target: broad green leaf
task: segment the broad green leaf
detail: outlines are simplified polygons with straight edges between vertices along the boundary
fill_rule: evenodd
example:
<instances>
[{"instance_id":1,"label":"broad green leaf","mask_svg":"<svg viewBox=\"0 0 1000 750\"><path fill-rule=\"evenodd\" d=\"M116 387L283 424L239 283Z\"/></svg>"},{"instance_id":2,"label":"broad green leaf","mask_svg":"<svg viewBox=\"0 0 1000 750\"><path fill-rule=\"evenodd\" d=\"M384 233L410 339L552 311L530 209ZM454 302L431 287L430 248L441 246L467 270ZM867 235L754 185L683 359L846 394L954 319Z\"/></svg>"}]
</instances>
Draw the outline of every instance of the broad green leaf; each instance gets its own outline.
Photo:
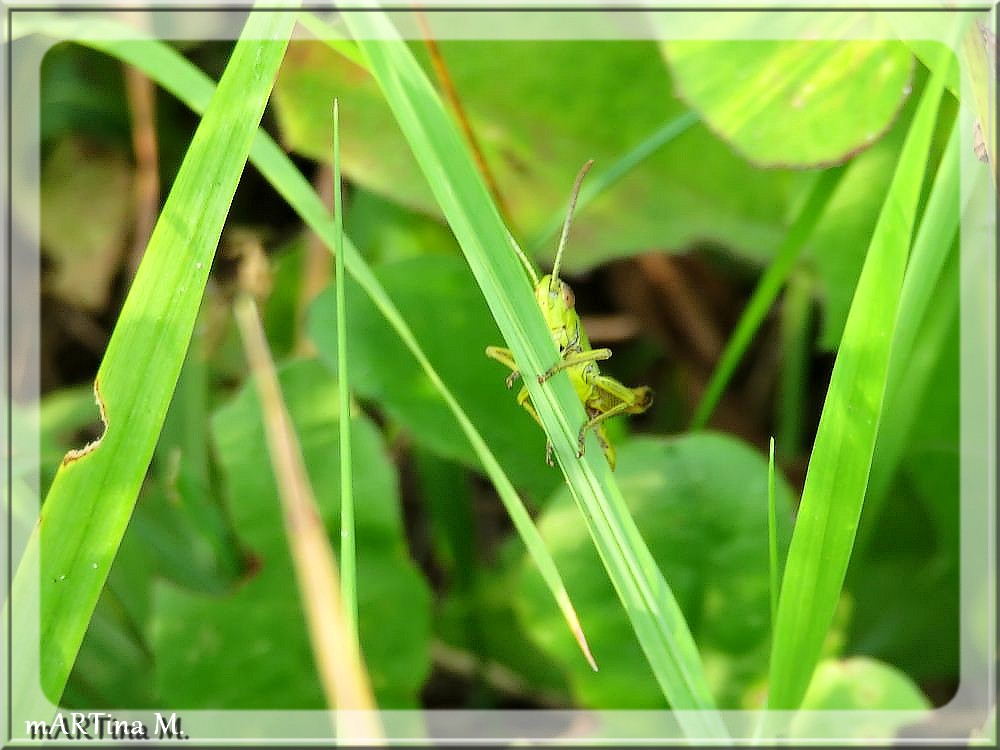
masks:
<instances>
[{"instance_id":1,"label":"broad green leaf","mask_svg":"<svg viewBox=\"0 0 1000 750\"><path fill-rule=\"evenodd\" d=\"M39 103L39 134L43 149L62 137L75 135L106 144L113 141L125 149L129 146L131 125L124 83L120 67L111 59L95 59L89 51L72 44L56 44L45 52L40 68ZM14 36L25 19L21 17L11 25Z\"/></svg>"},{"instance_id":2,"label":"broad green leaf","mask_svg":"<svg viewBox=\"0 0 1000 750\"><path fill-rule=\"evenodd\" d=\"M273 356L279 361L292 353L304 325L304 309L300 309L308 250L308 242L304 234L294 238L286 245L269 254L271 273L271 290L261 309L262 321Z\"/></svg>"},{"instance_id":3,"label":"broad green leaf","mask_svg":"<svg viewBox=\"0 0 1000 750\"><path fill-rule=\"evenodd\" d=\"M435 610L434 633L448 648L463 655L469 665L464 668L474 682L457 707L495 707L522 696L543 706L566 707L572 704L557 666L532 644L518 621L513 605L518 595L511 584L513 566L509 561L521 558L526 550L512 541L495 550L484 550L483 533L490 528L493 513L484 508L468 472L459 465L418 448L414 460L422 504L428 516L437 561L444 573L441 600ZM504 671L502 677L491 673L487 665L500 666Z\"/></svg>"},{"instance_id":4,"label":"broad green leaf","mask_svg":"<svg viewBox=\"0 0 1000 750\"><path fill-rule=\"evenodd\" d=\"M559 483L559 472L545 465L545 438L537 424L515 401L517 390L507 391L503 383L508 371L484 355L486 345L502 343L502 338L467 265L458 258L430 256L384 265L375 274L411 326L424 351L472 420L476 423L514 483L525 488L539 502ZM357 393L376 402L420 444L442 456L478 467L476 455L456 421L414 358L355 282L348 283L348 364ZM336 316L333 289L329 287L312 305L309 321L309 334L321 356L335 371L336 355Z\"/></svg>"},{"instance_id":5,"label":"broad green leaf","mask_svg":"<svg viewBox=\"0 0 1000 750\"><path fill-rule=\"evenodd\" d=\"M675 95L655 43L643 41L439 41L439 46L511 215L511 227L516 237L535 237L565 205L574 176L586 159L595 158L593 180L664 125L687 112ZM606 261L652 250L681 250L696 242L714 242L756 259L767 258L782 240L786 207L803 179L793 172L755 170L698 123L643 161L577 216L565 264L568 271L583 271ZM276 114L285 140L294 151L318 160L327 161L329 103L334 95L341 98L345 132L364 132L365 136L343 144L344 174L368 190L435 215L440 212L392 115L369 74L318 41L293 42L276 85ZM410 44L425 70L430 68L422 44ZM553 239L540 254L551 260L556 244ZM629 86L621 86L621 70L628 70Z\"/></svg>"},{"instance_id":6,"label":"broad green leaf","mask_svg":"<svg viewBox=\"0 0 1000 750\"><path fill-rule=\"evenodd\" d=\"M766 675L769 638L768 466L765 457L734 438L714 433L701 433L673 439L635 438L621 447L616 475L631 512L658 565L672 585L706 663L713 690L721 706L739 709L749 687ZM573 644L555 629L558 617L538 579L524 559L515 561L520 574L516 606L524 629L544 652L564 667L576 702L594 709L654 709L662 705L659 690L612 589L568 491L562 490L547 503L539 519L539 528L565 576L601 669L596 674L574 660ZM784 550L790 533L791 490L780 478L776 485L776 533L780 550Z\"/></svg>"},{"instance_id":7,"label":"broad green leaf","mask_svg":"<svg viewBox=\"0 0 1000 750\"><path fill-rule=\"evenodd\" d=\"M837 737L854 737L862 741L877 738L891 739L900 724L914 719L901 718L894 722L881 712L921 712L931 708L931 703L909 677L891 666L869 658L857 657L844 660L828 660L819 664L802 704L803 711L792 720L791 736L803 738L827 737L831 722L823 720L823 711L856 711L858 718L846 727L838 720Z\"/></svg>"},{"instance_id":8,"label":"broad green leaf","mask_svg":"<svg viewBox=\"0 0 1000 750\"><path fill-rule=\"evenodd\" d=\"M839 600L862 507L881 413L894 327L926 165L943 89L943 76L938 72L930 79L911 124L879 220L875 228L835 362L808 469L785 570L771 659L769 709L792 710L798 707L806 691ZM942 45L938 53L944 61L952 58L952 50Z\"/></svg>"},{"instance_id":9,"label":"broad green leaf","mask_svg":"<svg viewBox=\"0 0 1000 750\"><path fill-rule=\"evenodd\" d=\"M669 41L662 44L679 96L701 115L708 127L750 161L760 166L803 167L827 166L843 162L875 141L888 129L909 91L913 58L901 42L857 41L776 41L729 39L706 41Z\"/></svg>"},{"instance_id":10,"label":"broad green leaf","mask_svg":"<svg viewBox=\"0 0 1000 750\"><path fill-rule=\"evenodd\" d=\"M275 482L269 463L256 391L248 385L213 417L213 433L235 528L253 563L249 576L234 593L210 598L165 584L156 587L154 647L157 659L158 687L164 701L178 707L266 709L319 709L325 706L315 670L289 556ZM413 708L429 667L429 591L406 551L395 472L376 427L365 418L352 419L354 483L358 547L358 589L362 648L380 708ZM331 458L338 454L338 388L326 370L315 360L301 360L282 367L279 375L285 399L298 435L311 482L332 539L339 540L339 464Z\"/></svg>"},{"instance_id":11,"label":"broad green leaf","mask_svg":"<svg viewBox=\"0 0 1000 750\"><path fill-rule=\"evenodd\" d=\"M481 696L487 686L493 689L503 701L524 697L530 704L556 708L570 708L578 706L568 688L568 678L561 664L552 658L552 652L544 650L531 638L516 611L521 594L514 579L516 572L515 566L505 564L498 570L490 568L481 575L480 588L474 600L454 593L446 597L436 610L435 633L449 647L471 655L478 664L499 666L505 674L515 677L497 684L485 673L480 673L485 686L480 687L480 695L469 695L470 703ZM513 545L506 545L500 552L512 558L520 558L520 550L513 550Z\"/></svg>"},{"instance_id":12,"label":"broad green leaf","mask_svg":"<svg viewBox=\"0 0 1000 750\"><path fill-rule=\"evenodd\" d=\"M917 680L948 681L958 672L960 643L959 630L960 607L958 562L940 553L928 552L926 548L886 559L887 551L880 558L865 559L864 570L855 574L850 591L854 604L854 614L847 632L849 652L870 655L904 670ZM927 534L921 539L925 545L933 538L934 527L923 518L919 528ZM913 504L917 498L907 492L907 500ZM919 510L909 512L909 517L923 514ZM910 582L905 586L900 585L901 579Z\"/></svg>"},{"instance_id":13,"label":"broad green leaf","mask_svg":"<svg viewBox=\"0 0 1000 750\"><path fill-rule=\"evenodd\" d=\"M293 24L289 13L251 14L171 189L117 323L97 376L107 429L99 445L81 457L61 465L47 496L38 525L41 572L41 678L43 690L54 701L60 696L139 493L183 361L219 237L254 138Z\"/></svg>"},{"instance_id":14,"label":"broad green leaf","mask_svg":"<svg viewBox=\"0 0 1000 750\"><path fill-rule=\"evenodd\" d=\"M439 220L406 208L368 190L354 185L345 215L345 231L368 261L374 266L414 257L422 257L429 254L459 256L460 252L454 237Z\"/></svg>"}]
</instances>

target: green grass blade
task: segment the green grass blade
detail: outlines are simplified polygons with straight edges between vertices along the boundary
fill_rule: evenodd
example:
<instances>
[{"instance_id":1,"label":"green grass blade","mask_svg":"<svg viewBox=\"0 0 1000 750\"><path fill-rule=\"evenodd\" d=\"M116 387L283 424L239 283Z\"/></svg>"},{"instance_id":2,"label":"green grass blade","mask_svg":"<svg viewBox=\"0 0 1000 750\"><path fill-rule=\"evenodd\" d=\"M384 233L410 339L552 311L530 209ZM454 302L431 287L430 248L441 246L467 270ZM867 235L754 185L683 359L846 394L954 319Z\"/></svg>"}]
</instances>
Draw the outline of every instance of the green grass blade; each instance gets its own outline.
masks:
<instances>
[{"instance_id":1,"label":"green grass blade","mask_svg":"<svg viewBox=\"0 0 1000 750\"><path fill-rule=\"evenodd\" d=\"M334 28L317 17L314 13L307 11L301 11L297 18L298 22L317 38L321 40L344 57L360 67L364 68L366 64L354 41L344 36L338 36Z\"/></svg>"},{"instance_id":2,"label":"green grass blade","mask_svg":"<svg viewBox=\"0 0 1000 750\"><path fill-rule=\"evenodd\" d=\"M924 401L923 396L931 370L915 367L913 356L918 335L926 342L931 328L929 306L941 298L934 292L945 272L945 267L957 253L954 243L959 223L959 168L960 132L955 124L936 176L914 244L901 295L898 322L893 338L886 392L886 414L892 423L878 435L872 473L866 496L866 521L859 531L856 547L860 551L866 549L877 518L887 498L890 486L903 455L910 429L917 416L916 410Z\"/></svg>"},{"instance_id":3,"label":"green grass blade","mask_svg":"<svg viewBox=\"0 0 1000 750\"><path fill-rule=\"evenodd\" d=\"M351 448L351 409L347 361L347 314L346 307L342 186L340 165L339 104L335 98L333 112L333 150L335 269L338 349L338 386L341 418L339 418L341 486L341 536L340 543L342 599L348 631L358 640L357 621L356 547Z\"/></svg>"},{"instance_id":4,"label":"green grass blade","mask_svg":"<svg viewBox=\"0 0 1000 750\"><path fill-rule=\"evenodd\" d=\"M557 351L534 299L521 265L510 248L504 224L443 105L407 47L385 16L373 9L344 16L361 49L465 255L506 342L513 351L534 404L545 426L571 489L651 667L671 706L681 710L677 717L687 735L701 737L725 737L725 729L716 711L694 641L675 599L632 520L609 467L592 436L584 459L576 458L576 434L586 415L564 372L541 385L537 379L557 357Z\"/></svg>"},{"instance_id":5,"label":"green grass blade","mask_svg":"<svg viewBox=\"0 0 1000 750\"><path fill-rule=\"evenodd\" d=\"M252 13L195 134L154 231L99 368L95 388L107 428L99 444L87 453L62 465L50 489L39 520L41 577L41 680L48 697L59 699L141 487L189 342L216 246L291 32L293 16L281 13Z\"/></svg>"},{"instance_id":6,"label":"green grass blade","mask_svg":"<svg viewBox=\"0 0 1000 750\"><path fill-rule=\"evenodd\" d=\"M576 210L578 214L597 197L616 183L648 157L686 131L699 119L694 111L688 111L662 125L608 168L597 172L582 186L577 201ZM544 227L526 243L532 254L537 253L551 241L561 229L566 215L565 207L561 207L551 217Z\"/></svg>"},{"instance_id":7,"label":"green grass blade","mask_svg":"<svg viewBox=\"0 0 1000 750\"><path fill-rule=\"evenodd\" d=\"M551 592L572 633L592 667L594 662L575 611L555 564L517 492L478 431L428 359L405 321L355 247L344 237L345 267L364 289L411 352L454 415L494 485L515 527ZM26 23L20 30L74 38L87 36L79 42L133 65L196 112L201 113L212 96L213 84L206 75L168 46L156 40L122 41L115 36L135 34L133 30L109 22L68 23L63 19L38 16L29 29ZM312 230L333 250L336 245L333 226L323 202L306 179L276 143L261 130L251 150L250 160Z\"/></svg>"},{"instance_id":8,"label":"green grass blade","mask_svg":"<svg viewBox=\"0 0 1000 750\"><path fill-rule=\"evenodd\" d=\"M780 577L778 557L776 508L775 467L775 442L773 436L769 442L768 485L768 543L769 555L770 607L772 635L777 618L778 599L780 588Z\"/></svg>"},{"instance_id":9,"label":"green grass blade","mask_svg":"<svg viewBox=\"0 0 1000 750\"><path fill-rule=\"evenodd\" d=\"M808 366L812 343L810 336L814 279L806 269L801 268L792 272L787 282L781 310L781 365L776 423L778 454L783 457L797 457L801 448L808 377Z\"/></svg>"},{"instance_id":10,"label":"green grass blade","mask_svg":"<svg viewBox=\"0 0 1000 750\"><path fill-rule=\"evenodd\" d=\"M960 133L956 123L952 130L945 152L935 178L923 217L914 241L912 256L906 272L900 299L898 324L894 332L889 375L891 383L905 376L908 360L920 331L920 324L933 297L932 293L940 278L949 254L946 249L951 247L959 227L959 167Z\"/></svg>"},{"instance_id":11,"label":"green grass blade","mask_svg":"<svg viewBox=\"0 0 1000 750\"><path fill-rule=\"evenodd\" d=\"M249 368L249 378L255 386L273 475L278 491L286 537L316 670L328 708L340 710L333 719L338 738L350 736L377 744L385 735L374 712L376 708L370 682L357 639L353 633L339 596L340 586L335 554L308 475L301 445L285 401L255 299L244 290L233 303L234 314Z\"/></svg>"},{"instance_id":12,"label":"green grass blade","mask_svg":"<svg viewBox=\"0 0 1000 750\"><path fill-rule=\"evenodd\" d=\"M806 692L839 598L855 536L869 474L885 388L892 338L920 193L944 83L942 74L936 72L929 80L907 134L893 178L871 240L839 348L811 457L784 573L771 661L769 707L778 710L796 710ZM941 48L944 61L951 60L951 49Z\"/></svg>"},{"instance_id":13,"label":"green grass blade","mask_svg":"<svg viewBox=\"0 0 1000 750\"><path fill-rule=\"evenodd\" d=\"M690 430L699 430L705 427L738 365L751 343L767 313L771 308L810 235L821 217L824 209L844 173L844 166L820 172L807 199L780 246L773 261L758 283L750 300L730 338L692 419Z\"/></svg>"}]
</instances>

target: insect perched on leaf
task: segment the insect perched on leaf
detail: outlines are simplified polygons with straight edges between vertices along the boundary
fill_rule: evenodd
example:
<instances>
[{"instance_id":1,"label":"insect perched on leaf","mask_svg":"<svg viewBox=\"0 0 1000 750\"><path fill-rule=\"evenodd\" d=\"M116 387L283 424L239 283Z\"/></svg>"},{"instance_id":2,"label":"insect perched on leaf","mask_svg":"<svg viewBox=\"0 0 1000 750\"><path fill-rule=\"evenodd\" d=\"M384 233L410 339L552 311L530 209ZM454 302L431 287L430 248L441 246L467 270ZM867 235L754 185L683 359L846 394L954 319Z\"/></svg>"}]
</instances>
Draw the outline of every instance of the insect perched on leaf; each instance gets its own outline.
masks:
<instances>
[{"instance_id":1,"label":"insect perched on leaf","mask_svg":"<svg viewBox=\"0 0 1000 750\"><path fill-rule=\"evenodd\" d=\"M593 431L612 469L616 462L616 455L606 433L605 422L608 418L622 414L639 414L650 408L654 392L647 386L631 388L600 372L597 361L609 359L613 353L608 348L592 349L575 308L575 298L570 286L559 278L559 269L581 183L594 161L589 160L577 175L567 216L565 220L552 272L539 279L530 261L511 238L512 244L533 282L535 296L559 352L559 360L538 379L543 383L558 372L566 370L577 394L585 408L587 420L579 429L577 457L583 457L587 430ZM489 345L485 354L511 369L505 384L509 390L521 375L511 350ZM531 400L526 386L522 386L516 401L544 428ZM546 442L546 462L553 466L551 441Z\"/></svg>"}]
</instances>

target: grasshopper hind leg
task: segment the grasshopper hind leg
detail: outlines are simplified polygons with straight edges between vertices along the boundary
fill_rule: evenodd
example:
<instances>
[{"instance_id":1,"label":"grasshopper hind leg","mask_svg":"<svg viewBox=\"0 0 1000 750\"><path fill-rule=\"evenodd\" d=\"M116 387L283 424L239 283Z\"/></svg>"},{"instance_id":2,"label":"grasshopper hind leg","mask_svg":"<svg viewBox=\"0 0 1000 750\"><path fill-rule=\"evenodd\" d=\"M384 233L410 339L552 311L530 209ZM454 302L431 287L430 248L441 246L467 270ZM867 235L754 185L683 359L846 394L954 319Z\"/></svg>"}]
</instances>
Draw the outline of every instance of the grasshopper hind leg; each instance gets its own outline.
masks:
<instances>
[{"instance_id":1,"label":"grasshopper hind leg","mask_svg":"<svg viewBox=\"0 0 1000 750\"><path fill-rule=\"evenodd\" d=\"M595 421L593 420L599 413L588 410L588 417L592 417L581 429L578 436L578 443L577 458L582 458L585 453L585 443L586 433L588 429L593 429L596 439L612 470L616 468L616 452L608 437L605 425L603 421Z\"/></svg>"}]
</instances>

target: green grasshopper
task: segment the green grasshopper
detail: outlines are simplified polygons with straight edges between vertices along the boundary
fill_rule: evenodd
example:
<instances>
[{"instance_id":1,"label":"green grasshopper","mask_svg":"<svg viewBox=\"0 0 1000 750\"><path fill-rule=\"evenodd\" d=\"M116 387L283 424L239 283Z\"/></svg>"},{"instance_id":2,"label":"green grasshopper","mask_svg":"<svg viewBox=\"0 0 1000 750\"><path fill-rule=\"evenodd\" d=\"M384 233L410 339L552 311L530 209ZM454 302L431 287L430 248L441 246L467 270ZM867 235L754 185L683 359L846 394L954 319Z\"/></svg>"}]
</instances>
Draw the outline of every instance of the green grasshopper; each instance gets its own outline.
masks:
<instances>
[{"instance_id":1,"label":"green grasshopper","mask_svg":"<svg viewBox=\"0 0 1000 750\"><path fill-rule=\"evenodd\" d=\"M584 456L586 432L592 429L612 469L616 463L615 451L608 438L604 423L608 418L622 414L640 414L651 407L654 392L647 386L631 388L608 376L602 375L597 363L613 356L608 348L592 349L575 308L575 298L570 286L559 278L559 269L581 183L594 161L590 159L582 168L576 179L567 216L565 220L552 272L539 278L530 262L511 236L512 245L534 284L535 297L558 349L560 360L537 379L541 384L560 371L566 370L577 394L586 409L587 420L579 430L577 458ZM485 354L510 368L511 372L505 380L509 390L521 375L511 350L489 345ZM516 401L545 429L531 401L526 386L522 386ZM553 465L551 441L546 442L546 463Z\"/></svg>"}]
</instances>

